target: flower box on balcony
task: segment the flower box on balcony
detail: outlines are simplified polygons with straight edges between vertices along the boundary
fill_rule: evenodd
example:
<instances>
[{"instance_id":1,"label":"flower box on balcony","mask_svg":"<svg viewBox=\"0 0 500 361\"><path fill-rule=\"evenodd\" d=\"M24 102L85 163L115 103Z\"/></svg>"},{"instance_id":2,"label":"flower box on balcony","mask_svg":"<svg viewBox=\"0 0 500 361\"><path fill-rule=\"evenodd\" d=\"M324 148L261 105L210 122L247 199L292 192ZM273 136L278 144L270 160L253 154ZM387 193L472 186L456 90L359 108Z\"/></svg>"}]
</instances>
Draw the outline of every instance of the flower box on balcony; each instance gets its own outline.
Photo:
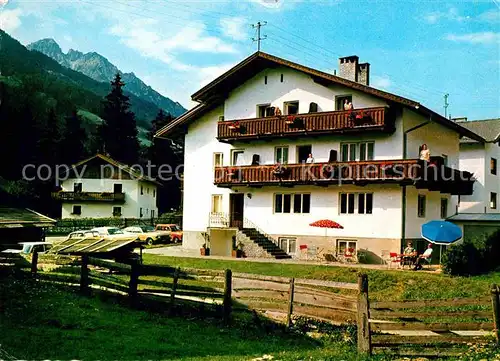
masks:
<instances>
[{"instance_id":1,"label":"flower box on balcony","mask_svg":"<svg viewBox=\"0 0 500 361\"><path fill-rule=\"evenodd\" d=\"M282 165L278 165L274 168L273 173L273 175L278 178L282 178L286 177L289 173L289 169Z\"/></svg>"},{"instance_id":2,"label":"flower box on balcony","mask_svg":"<svg viewBox=\"0 0 500 361\"><path fill-rule=\"evenodd\" d=\"M302 118L295 116L288 116L285 122L289 127L289 128L293 128L300 129L304 128L304 121Z\"/></svg>"}]
</instances>

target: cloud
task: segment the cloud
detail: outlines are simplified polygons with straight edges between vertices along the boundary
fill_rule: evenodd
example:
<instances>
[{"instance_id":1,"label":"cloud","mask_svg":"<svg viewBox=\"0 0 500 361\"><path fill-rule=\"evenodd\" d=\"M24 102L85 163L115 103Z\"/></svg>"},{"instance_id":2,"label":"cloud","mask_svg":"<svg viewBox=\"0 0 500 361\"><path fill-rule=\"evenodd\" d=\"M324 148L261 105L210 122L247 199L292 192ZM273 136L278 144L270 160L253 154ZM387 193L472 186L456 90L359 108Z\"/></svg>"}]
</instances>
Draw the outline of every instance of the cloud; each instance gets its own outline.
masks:
<instances>
[{"instance_id":1,"label":"cloud","mask_svg":"<svg viewBox=\"0 0 500 361\"><path fill-rule=\"evenodd\" d=\"M492 22L492 23L496 22L500 22L500 10L496 9L492 9L492 10L485 12L479 15L478 18L481 21L488 22Z\"/></svg>"},{"instance_id":2,"label":"cloud","mask_svg":"<svg viewBox=\"0 0 500 361\"><path fill-rule=\"evenodd\" d=\"M284 3L284 0L250 0L250 2L257 4L269 9L278 9L282 7Z\"/></svg>"},{"instance_id":3,"label":"cloud","mask_svg":"<svg viewBox=\"0 0 500 361\"><path fill-rule=\"evenodd\" d=\"M24 14L20 8L13 9L3 10L0 13L0 28L7 32L12 32L18 28L21 24L21 20L20 17Z\"/></svg>"},{"instance_id":4,"label":"cloud","mask_svg":"<svg viewBox=\"0 0 500 361\"><path fill-rule=\"evenodd\" d=\"M387 77L383 76L372 76L371 82L372 84L370 85L376 88L385 89L390 88L390 87L392 84L391 80Z\"/></svg>"},{"instance_id":5,"label":"cloud","mask_svg":"<svg viewBox=\"0 0 500 361\"><path fill-rule=\"evenodd\" d=\"M220 19L220 26L223 34L226 36L235 40L244 40L248 38L248 25L246 20L242 17L229 17Z\"/></svg>"},{"instance_id":6,"label":"cloud","mask_svg":"<svg viewBox=\"0 0 500 361\"><path fill-rule=\"evenodd\" d=\"M6 5L7 5L7 4L9 0L0 0L0 7L2 7Z\"/></svg>"},{"instance_id":7,"label":"cloud","mask_svg":"<svg viewBox=\"0 0 500 361\"><path fill-rule=\"evenodd\" d=\"M467 43L474 44L491 44L500 42L500 33L490 32L480 32L476 33L472 33L460 35L452 34L445 35L445 39L450 41Z\"/></svg>"},{"instance_id":8,"label":"cloud","mask_svg":"<svg viewBox=\"0 0 500 361\"><path fill-rule=\"evenodd\" d=\"M456 8L452 7L445 12L439 12L441 11L429 13L423 16L424 20L429 23L432 24L438 23L441 19L445 20L458 22L462 22L467 20L470 19L470 16L464 16L460 15L458 10Z\"/></svg>"}]
</instances>

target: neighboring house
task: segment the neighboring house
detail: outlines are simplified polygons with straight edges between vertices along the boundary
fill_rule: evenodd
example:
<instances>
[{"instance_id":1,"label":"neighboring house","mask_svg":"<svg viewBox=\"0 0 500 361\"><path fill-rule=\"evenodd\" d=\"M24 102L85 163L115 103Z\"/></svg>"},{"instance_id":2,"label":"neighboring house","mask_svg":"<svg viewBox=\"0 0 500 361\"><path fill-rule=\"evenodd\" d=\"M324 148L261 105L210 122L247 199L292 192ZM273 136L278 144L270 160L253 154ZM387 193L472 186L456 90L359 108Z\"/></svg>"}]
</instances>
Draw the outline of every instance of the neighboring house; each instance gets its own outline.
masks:
<instances>
[{"instance_id":1,"label":"neighboring house","mask_svg":"<svg viewBox=\"0 0 500 361\"><path fill-rule=\"evenodd\" d=\"M211 254L230 254L232 233L254 255L283 257L283 252L272 248L273 242L290 255L297 257L315 256L325 253L344 254L347 248L361 249L378 260L392 252L398 252L406 240L420 240L420 226L429 220L446 218L455 212L459 194L470 194L472 189L471 173L459 172L459 137L466 136L483 143L483 138L434 112L419 103L369 86L369 63L360 64L357 56L339 59L339 76L322 72L258 51L195 93L191 98L199 104L159 131L156 136L161 137L180 131L185 134L185 151L183 195L183 247L198 248L209 239ZM432 161L457 179L447 181L441 177L433 182L417 181L420 146L427 143L433 156ZM310 223L323 219L332 219L345 228L327 230L310 227ZM258 253L251 244L252 240L271 251ZM354 111L343 110L345 101L353 103ZM314 163L306 163L309 153L314 157ZM274 116L276 106L284 115Z\"/></svg>"},{"instance_id":2,"label":"neighboring house","mask_svg":"<svg viewBox=\"0 0 500 361\"><path fill-rule=\"evenodd\" d=\"M481 142L465 137L461 139L459 166L472 172L476 180L473 194L461 196L458 208L459 214L450 218L450 220L462 226L464 231L464 238L469 239L482 234L489 234L500 228L500 123L500 119L486 119L488 120L465 121L457 122L462 126L485 138L485 142Z\"/></svg>"},{"instance_id":3,"label":"neighboring house","mask_svg":"<svg viewBox=\"0 0 500 361\"><path fill-rule=\"evenodd\" d=\"M118 162L105 155L97 154L97 155L76 164L72 168L69 175L60 184L61 191L53 193L53 198L62 202L62 218L103 218L112 217L135 218L153 218L159 216L156 203L158 182L141 174L128 166Z\"/></svg>"}]
</instances>

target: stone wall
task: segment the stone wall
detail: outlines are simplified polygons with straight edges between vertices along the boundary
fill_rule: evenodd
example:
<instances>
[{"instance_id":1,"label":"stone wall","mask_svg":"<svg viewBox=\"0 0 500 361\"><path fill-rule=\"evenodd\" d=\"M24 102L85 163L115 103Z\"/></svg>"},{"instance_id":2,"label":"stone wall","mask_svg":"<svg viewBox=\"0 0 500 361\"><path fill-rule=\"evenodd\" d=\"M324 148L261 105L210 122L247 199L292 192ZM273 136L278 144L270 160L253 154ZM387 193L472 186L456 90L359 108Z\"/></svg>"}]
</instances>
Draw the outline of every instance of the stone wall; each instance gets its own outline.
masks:
<instances>
[{"instance_id":1,"label":"stone wall","mask_svg":"<svg viewBox=\"0 0 500 361\"><path fill-rule=\"evenodd\" d=\"M244 234L242 232L238 232L236 236L236 243L237 245L241 243L243 247L243 251L246 257L251 258L275 258L265 250L255 243L249 238Z\"/></svg>"}]
</instances>

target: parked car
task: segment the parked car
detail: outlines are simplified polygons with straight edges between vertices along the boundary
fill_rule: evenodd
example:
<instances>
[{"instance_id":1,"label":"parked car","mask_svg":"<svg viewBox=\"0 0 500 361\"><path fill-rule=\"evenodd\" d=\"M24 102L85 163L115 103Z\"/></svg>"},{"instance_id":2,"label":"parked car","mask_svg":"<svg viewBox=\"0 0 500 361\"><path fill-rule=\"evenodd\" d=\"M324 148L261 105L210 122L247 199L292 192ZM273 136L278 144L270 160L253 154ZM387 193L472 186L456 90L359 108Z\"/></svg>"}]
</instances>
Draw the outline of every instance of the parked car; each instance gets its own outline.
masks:
<instances>
[{"instance_id":1,"label":"parked car","mask_svg":"<svg viewBox=\"0 0 500 361\"><path fill-rule=\"evenodd\" d=\"M155 227L151 226L146 226L142 225L140 226L132 226L124 228L123 231L127 233L132 233L137 235L139 241L146 243L148 245L152 245L156 243L165 242L169 241L169 236L155 230Z\"/></svg>"},{"instance_id":2,"label":"parked car","mask_svg":"<svg viewBox=\"0 0 500 361\"><path fill-rule=\"evenodd\" d=\"M126 232L116 227L98 227L91 229L91 231L95 231L99 233L99 235L103 236L104 238L112 240L136 240L137 238L135 234Z\"/></svg>"},{"instance_id":3,"label":"parked car","mask_svg":"<svg viewBox=\"0 0 500 361\"><path fill-rule=\"evenodd\" d=\"M22 247L18 249L7 249L1 252L3 253L26 254L31 254L35 252L38 252L39 254L47 252L48 250L52 248L52 244L48 242L23 242L18 244Z\"/></svg>"},{"instance_id":4,"label":"parked car","mask_svg":"<svg viewBox=\"0 0 500 361\"><path fill-rule=\"evenodd\" d=\"M98 231L90 230L81 230L79 231L75 231L70 233L66 239L66 240L73 239L77 240L79 239L83 239L92 238L98 240L96 239L102 238L102 237Z\"/></svg>"},{"instance_id":5,"label":"parked car","mask_svg":"<svg viewBox=\"0 0 500 361\"><path fill-rule=\"evenodd\" d=\"M157 224L155 228L155 231L159 232L162 236L168 236L169 241L173 242L174 243L178 243L182 242L183 233L179 226L175 224Z\"/></svg>"}]
</instances>

